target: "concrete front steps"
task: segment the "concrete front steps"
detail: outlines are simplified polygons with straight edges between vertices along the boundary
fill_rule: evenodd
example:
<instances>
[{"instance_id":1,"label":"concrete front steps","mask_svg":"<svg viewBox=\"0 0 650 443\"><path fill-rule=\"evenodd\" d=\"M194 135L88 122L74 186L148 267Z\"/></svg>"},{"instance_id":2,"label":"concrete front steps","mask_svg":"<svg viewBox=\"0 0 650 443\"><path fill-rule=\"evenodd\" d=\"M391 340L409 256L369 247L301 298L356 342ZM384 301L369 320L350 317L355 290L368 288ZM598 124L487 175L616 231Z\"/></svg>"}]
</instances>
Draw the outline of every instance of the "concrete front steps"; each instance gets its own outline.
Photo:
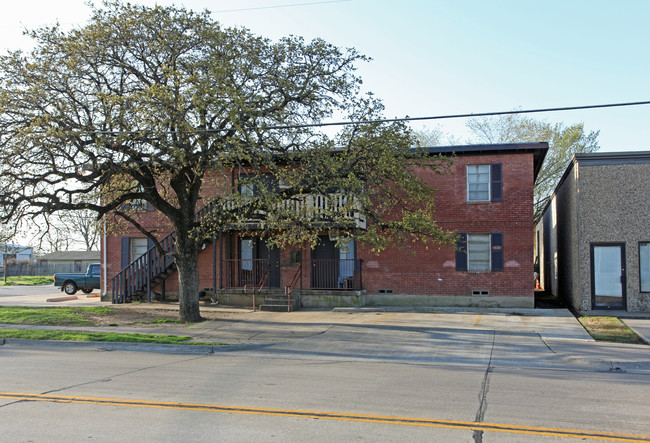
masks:
<instances>
[{"instance_id":1,"label":"concrete front steps","mask_svg":"<svg viewBox=\"0 0 650 443\"><path fill-rule=\"evenodd\" d=\"M287 312L295 311L300 309L300 296L295 292L289 296L285 295L284 292L274 291L270 291L265 294L265 299L263 304L258 308L262 311Z\"/></svg>"}]
</instances>

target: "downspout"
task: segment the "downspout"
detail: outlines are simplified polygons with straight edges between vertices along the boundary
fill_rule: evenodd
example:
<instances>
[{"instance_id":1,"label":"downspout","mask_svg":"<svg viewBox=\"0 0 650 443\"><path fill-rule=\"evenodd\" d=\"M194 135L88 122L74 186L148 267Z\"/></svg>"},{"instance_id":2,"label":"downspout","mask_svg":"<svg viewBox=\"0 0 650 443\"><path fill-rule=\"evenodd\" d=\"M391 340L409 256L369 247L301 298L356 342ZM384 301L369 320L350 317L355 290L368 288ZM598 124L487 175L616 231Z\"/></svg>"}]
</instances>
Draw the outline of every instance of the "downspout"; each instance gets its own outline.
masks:
<instances>
[{"instance_id":1,"label":"downspout","mask_svg":"<svg viewBox=\"0 0 650 443\"><path fill-rule=\"evenodd\" d=\"M107 231L106 220L104 216L103 221L103 261L104 265L103 270L103 287L102 298L107 295Z\"/></svg>"}]
</instances>

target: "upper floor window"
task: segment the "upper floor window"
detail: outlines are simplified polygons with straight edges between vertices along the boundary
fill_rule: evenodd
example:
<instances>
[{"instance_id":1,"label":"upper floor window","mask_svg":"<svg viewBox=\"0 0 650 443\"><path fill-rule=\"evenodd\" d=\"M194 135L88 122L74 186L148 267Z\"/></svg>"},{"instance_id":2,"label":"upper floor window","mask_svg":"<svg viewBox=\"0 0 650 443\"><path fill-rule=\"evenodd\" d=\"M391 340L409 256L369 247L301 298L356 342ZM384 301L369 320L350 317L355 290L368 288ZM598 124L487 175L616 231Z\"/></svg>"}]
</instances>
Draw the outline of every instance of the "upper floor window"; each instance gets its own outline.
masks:
<instances>
[{"instance_id":1,"label":"upper floor window","mask_svg":"<svg viewBox=\"0 0 650 443\"><path fill-rule=\"evenodd\" d=\"M650 242L644 242L639 244L639 258L640 268L639 272L640 278L640 292L650 292Z\"/></svg>"},{"instance_id":2,"label":"upper floor window","mask_svg":"<svg viewBox=\"0 0 650 443\"><path fill-rule=\"evenodd\" d=\"M497 201L503 201L503 196L502 187L503 183L502 176L502 163L492 163L494 164L470 165L467 166L467 202Z\"/></svg>"},{"instance_id":3,"label":"upper floor window","mask_svg":"<svg viewBox=\"0 0 650 443\"><path fill-rule=\"evenodd\" d=\"M490 190L489 186L490 182L490 169L489 165L469 165L467 168L467 197L468 201L490 201Z\"/></svg>"}]
</instances>

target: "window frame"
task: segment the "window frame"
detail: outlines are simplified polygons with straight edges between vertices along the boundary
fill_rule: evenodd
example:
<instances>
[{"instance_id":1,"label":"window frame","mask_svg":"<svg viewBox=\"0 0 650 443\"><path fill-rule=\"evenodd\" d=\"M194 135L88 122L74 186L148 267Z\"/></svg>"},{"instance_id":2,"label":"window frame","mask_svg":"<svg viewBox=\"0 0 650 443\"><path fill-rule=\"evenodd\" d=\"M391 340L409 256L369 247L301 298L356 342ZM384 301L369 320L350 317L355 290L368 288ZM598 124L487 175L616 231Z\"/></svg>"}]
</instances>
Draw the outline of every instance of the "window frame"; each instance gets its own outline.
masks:
<instances>
[{"instance_id":1,"label":"window frame","mask_svg":"<svg viewBox=\"0 0 650 443\"><path fill-rule=\"evenodd\" d=\"M505 268L504 262L505 258L504 243L504 232L496 232L489 233L481 232L477 233L457 232L458 238L456 246L456 271L463 272L503 272ZM468 235L488 235L490 240L489 255L489 269L483 270L469 269L468 244Z\"/></svg>"},{"instance_id":2,"label":"window frame","mask_svg":"<svg viewBox=\"0 0 650 443\"><path fill-rule=\"evenodd\" d=\"M491 187L491 169L490 164L472 164L470 165L466 165L466 201L471 203L478 202L487 202L491 201L492 192ZM487 199L470 199L470 175L480 175L480 172L470 174L470 168L478 168L482 166L487 168ZM475 182L474 184L483 184L483 182Z\"/></svg>"},{"instance_id":3,"label":"window frame","mask_svg":"<svg viewBox=\"0 0 650 443\"><path fill-rule=\"evenodd\" d=\"M492 235L488 233L467 233L467 248L466 252L467 256L467 270L470 272L477 272L492 271L492 259L491 255L492 247ZM478 243L483 245L487 243L487 249L483 252L482 250L480 254L487 253L487 267L475 268L472 267L472 255L476 256L479 254L476 252L471 252L472 237L474 237L475 248ZM484 239L487 238L487 242L483 241L479 243L477 240L478 236ZM479 261L481 262L485 262L485 257ZM474 260L476 261L476 257Z\"/></svg>"},{"instance_id":4,"label":"window frame","mask_svg":"<svg viewBox=\"0 0 650 443\"><path fill-rule=\"evenodd\" d=\"M149 239L146 237L131 237L130 242L129 248L130 262L132 262L143 255L148 251L149 247ZM144 252L136 255L136 251L141 251L144 250ZM142 244L144 240L144 247Z\"/></svg>"},{"instance_id":5,"label":"window frame","mask_svg":"<svg viewBox=\"0 0 650 443\"><path fill-rule=\"evenodd\" d=\"M503 192L503 163L497 162L495 163L487 163L466 165L466 175L465 179L466 187L466 202L472 204L477 203L500 202L504 201ZM470 175L474 175L481 174L480 172L472 173L470 174L470 168L475 167L477 168L483 166L488 168L487 192L488 198L484 200L477 200L470 199ZM476 182L475 184L484 184L481 182Z\"/></svg>"},{"instance_id":6,"label":"window frame","mask_svg":"<svg viewBox=\"0 0 650 443\"><path fill-rule=\"evenodd\" d=\"M639 291L643 293L650 293L650 241L640 241L638 244L639 271ZM648 282L646 287L644 287L643 282L643 272L644 268L642 267L644 263L642 263L642 247L645 246L648 248L648 260L647 267L648 277L647 275Z\"/></svg>"}]
</instances>

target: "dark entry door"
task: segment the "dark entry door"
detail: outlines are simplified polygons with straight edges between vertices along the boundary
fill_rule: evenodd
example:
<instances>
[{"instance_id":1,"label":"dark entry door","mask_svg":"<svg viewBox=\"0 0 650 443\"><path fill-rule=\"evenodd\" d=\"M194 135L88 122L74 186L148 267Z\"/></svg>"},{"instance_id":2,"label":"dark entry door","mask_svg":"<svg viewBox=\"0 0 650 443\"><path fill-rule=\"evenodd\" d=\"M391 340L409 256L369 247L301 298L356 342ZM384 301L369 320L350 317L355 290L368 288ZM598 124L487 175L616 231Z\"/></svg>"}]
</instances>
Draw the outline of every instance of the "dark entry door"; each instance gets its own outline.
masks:
<instances>
[{"instance_id":1,"label":"dark entry door","mask_svg":"<svg viewBox=\"0 0 650 443\"><path fill-rule=\"evenodd\" d=\"M270 266L268 282L268 286L272 288L280 288L280 251L276 248L269 248L262 239L258 239L256 242L257 258L268 260L269 266Z\"/></svg>"},{"instance_id":2,"label":"dark entry door","mask_svg":"<svg viewBox=\"0 0 650 443\"><path fill-rule=\"evenodd\" d=\"M591 244L592 309L626 309L626 297L625 284L626 280L625 265L625 248L624 244Z\"/></svg>"},{"instance_id":3,"label":"dark entry door","mask_svg":"<svg viewBox=\"0 0 650 443\"><path fill-rule=\"evenodd\" d=\"M311 287L316 288L331 289L338 288L339 266L339 250L336 246L334 241L327 236L320 236L318 245L312 251L311 256L312 260L311 279Z\"/></svg>"},{"instance_id":4,"label":"dark entry door","mask_svg":"<svg viewBox=\"0 0 650 443\"><path fill-rule=\"evenodd\" d=\"M264 286L274 288L280 288L280 251L276 248L269 248L262 239L241 238L240 243L240 258L241 256L240 283L241 286L248 285L256 286L261 283L267 272L267 265L269 268L269 274Z\"/></svg>"}]
</instances>

